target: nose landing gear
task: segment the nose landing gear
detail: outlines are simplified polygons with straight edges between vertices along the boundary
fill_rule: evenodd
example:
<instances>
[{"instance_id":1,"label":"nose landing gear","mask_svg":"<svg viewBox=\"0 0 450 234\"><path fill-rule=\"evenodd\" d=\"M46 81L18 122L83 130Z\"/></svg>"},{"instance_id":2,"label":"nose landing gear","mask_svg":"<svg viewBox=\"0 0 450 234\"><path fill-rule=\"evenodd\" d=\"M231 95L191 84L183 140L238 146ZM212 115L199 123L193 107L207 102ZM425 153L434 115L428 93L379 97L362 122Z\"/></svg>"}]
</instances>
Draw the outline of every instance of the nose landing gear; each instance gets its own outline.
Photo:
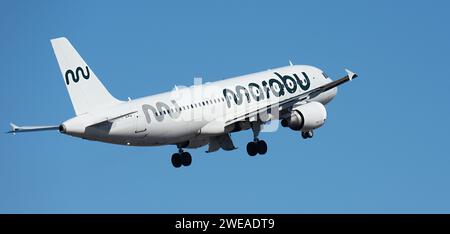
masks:
<instances>
[{"instance_id":1,"label":"nose landing gear","mask_svg":"<svg viewBox=\"0 0 450 234\"><path fill-rule=\"evenodd\" d=\"M314 134L312 130L304 132L301 133L303 139L306 139L311 138L315 135Z\"/></svg>"}]
</instances>

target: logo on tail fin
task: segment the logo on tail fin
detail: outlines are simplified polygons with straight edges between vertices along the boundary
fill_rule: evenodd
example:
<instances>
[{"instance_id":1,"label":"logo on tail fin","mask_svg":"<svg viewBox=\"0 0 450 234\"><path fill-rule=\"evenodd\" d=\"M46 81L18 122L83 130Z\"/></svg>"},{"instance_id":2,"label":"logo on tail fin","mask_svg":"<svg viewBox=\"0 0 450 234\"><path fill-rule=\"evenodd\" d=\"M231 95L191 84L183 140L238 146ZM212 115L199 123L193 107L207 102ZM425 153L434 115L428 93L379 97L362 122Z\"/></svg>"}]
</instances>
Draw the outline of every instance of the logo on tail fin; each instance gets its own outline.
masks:
<instances>
[{"instance_id":1,"label":"logo on tail fin","mask_svg":"<svg viewBox=\"0 0 450 234\"><path fill-rule=\"evenodd\" d=\"M70 81L70 76L72 80L72 81L76 83L80 80L80 73L83 78L87 80L88 78L89 80L90 74L89 68L90 67L86 66L86 75L85 73L83 69L84 68L78 67L75 69L75 73L74 71L70 69L65 72L65 80L67 85L69 85Z\"/></svg>"}]
</instances>

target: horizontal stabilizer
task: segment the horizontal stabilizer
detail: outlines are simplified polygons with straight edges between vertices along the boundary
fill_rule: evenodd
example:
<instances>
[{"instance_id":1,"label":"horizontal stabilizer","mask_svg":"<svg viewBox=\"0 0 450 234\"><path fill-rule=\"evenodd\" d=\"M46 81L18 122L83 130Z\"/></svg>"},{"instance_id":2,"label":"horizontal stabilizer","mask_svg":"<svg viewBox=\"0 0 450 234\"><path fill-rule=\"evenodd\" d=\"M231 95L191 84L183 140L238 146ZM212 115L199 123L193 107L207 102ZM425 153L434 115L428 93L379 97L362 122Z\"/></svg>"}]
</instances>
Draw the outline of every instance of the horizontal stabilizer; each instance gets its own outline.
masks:
<instances>
[{"instance_id":1,"label":"horizontal stabilizer","mask_svg":"<svg viewBox=\"0 0 450 234\"><path fill-rule=\"evenodd\" d=\"M26 132L39 131L54 130L58 130L59 128L59 126L58 125L48 126L18 126L12 123L10 123L12 130L7 132L8 133L12 133L14 134L18 132Z\"/></svg>"},{"instance_id":2,"label":"horizontal stabilizer","mask_svg":"<svg viewBox=\"0 0 450 234\"><path fill-rule=\"evenodd\" d=\"M132 111L124 114L112 115L107 117L103 116L98 118L94 118L88 125L88 126L92 126L101 124L109 122L112 122L117 119L121 118L125 116L130 115L137 113L137 111Z\"/></svg>"}]
</instances>

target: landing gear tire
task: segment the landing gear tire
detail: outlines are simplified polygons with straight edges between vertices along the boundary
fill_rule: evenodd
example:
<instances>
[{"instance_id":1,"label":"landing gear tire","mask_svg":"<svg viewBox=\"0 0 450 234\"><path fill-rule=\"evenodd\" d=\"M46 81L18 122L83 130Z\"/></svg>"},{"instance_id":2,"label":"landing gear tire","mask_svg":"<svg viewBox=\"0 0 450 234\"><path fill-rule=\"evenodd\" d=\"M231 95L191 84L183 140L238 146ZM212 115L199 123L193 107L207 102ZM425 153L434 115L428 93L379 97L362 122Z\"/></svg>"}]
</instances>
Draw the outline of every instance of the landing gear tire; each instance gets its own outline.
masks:
<instances>
[{"instance_id":1,"label":"landing gear tire","mask_svg":"<svg viewBox=\"0 0 450 234\"><path fill-rule=\"evenodd\" d=\"M256 154L260 154L262 155L266 153L267 151L267 146L266 142L262 140L258 140L258 141L249 142L247 145L247 153L251 156L255 156Z\"/></svg>"},{"instance_id":2,"label":"landing gear tire","mask_svg":"<svg viewBox=\"0 0 450 234\"><path fill-rule=\"evenodd\" d=\"M254 156L258 153L257 144L256 142L249 142L247 145L246 150L247 148L247 154L248 152L249 156Z\"/></svg>"},{"instance_id":3,"label":"landing gear tire","mask_svg":"<svg viewBox=\"0 0 450 234\"><path fill-rule=\"evenodd\" d=\"M308 138L306 134L306 132L302 132L301 135L303 139L307 139Z\"/></svg>"},{"instance_id":4,"label":"landing gear tire","mask_svg":"<svg viewBox=\"0 0 450 234\"><path fill-rule=\"evenodd\" d=\"M181 153L182 160L182 164L183 166L187 166L191 165L192 161L192 157L191 157L190 153L186 152L182 152L184 153Z\"/></svg>"},{"instance_id":5,"label":"landing gear tire","mask_svg":"<svg viewBox=\"0 0 450 234\"><path fill-rule=\"evenodd\" d=\"M258 154L264 155L267 151L267 145L265 141L261 140L257 142L256 142Z\"/></svg>"},{"instance_id":6,"label":"landing gear tire","mask_svg":"<svg viewBox=\"0 0 450 234\"><path fill-rule=\"evenodd\" d=\"M192 158L190 154L191 153L181 151L180 153L174 153L172 156L171 160L172 164L175 168L179 168L182 166L190 166L192 162Z\"/></svg>"},{"instance_id":7,"label":"landing gear tire","mask_svg":"<svg viewBox=\"0 0 450 234\"><path fill-rule=\"evenodd\" d=\"M313 131L311 130L312 131L302 132L302 134L301 134L303 139L305 139L312 138L314 135Z\"/></svg>"},{"instance_id":8,"label":"landing gear tire","mask_svg":"<svg viewBox=\"0 0 450 234\"><path fill-rule=\"evenodd\" d=\"M173 154L171 159L172 165L176 168L180 168L183 163L183 158L180 153L175 153L176 154Z\"/></svg>"}]
</instances>

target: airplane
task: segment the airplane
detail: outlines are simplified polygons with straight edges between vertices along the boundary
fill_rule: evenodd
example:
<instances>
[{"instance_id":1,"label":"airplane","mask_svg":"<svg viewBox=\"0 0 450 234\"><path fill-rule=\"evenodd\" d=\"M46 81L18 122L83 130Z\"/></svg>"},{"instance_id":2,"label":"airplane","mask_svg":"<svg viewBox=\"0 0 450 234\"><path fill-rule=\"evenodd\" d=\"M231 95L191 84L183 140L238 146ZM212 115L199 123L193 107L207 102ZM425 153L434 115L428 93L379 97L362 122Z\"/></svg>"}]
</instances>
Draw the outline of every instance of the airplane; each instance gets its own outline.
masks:
<instances>
[{"instance_id":1,"label":"airplane","mask_svg":"<svg viewBox=\"0 0 450 234\"><path fill-rule=\"evenodd\" d=\"M184 149L208 146L207 154L221 149L228 151L236 149L231 137L231 133L252 129L254 139L248 143L246 149L249 156L264 155L267 151L267 143L258 137L265 124L280 121L281 125L301 133L303 139L313 138L314 130L324 125L327 117L326 105L336 96L338 86L359 76L355 73L345 68L347 75L334 81L318 68L307 65L293 65L290 61L288 66L268 70L209 83L187 87L176 87L172 91L136 99L119 100L111 95L88 65L65 37L50 40L76 115L58 125L42 126L18 126L12 123L10 133L57 130L61 133L84 139L128 146L150 146L175 145L179 150L171 156L171 163L176 168L191 166L192 156Z\"/></svg>"}]
</instances>

